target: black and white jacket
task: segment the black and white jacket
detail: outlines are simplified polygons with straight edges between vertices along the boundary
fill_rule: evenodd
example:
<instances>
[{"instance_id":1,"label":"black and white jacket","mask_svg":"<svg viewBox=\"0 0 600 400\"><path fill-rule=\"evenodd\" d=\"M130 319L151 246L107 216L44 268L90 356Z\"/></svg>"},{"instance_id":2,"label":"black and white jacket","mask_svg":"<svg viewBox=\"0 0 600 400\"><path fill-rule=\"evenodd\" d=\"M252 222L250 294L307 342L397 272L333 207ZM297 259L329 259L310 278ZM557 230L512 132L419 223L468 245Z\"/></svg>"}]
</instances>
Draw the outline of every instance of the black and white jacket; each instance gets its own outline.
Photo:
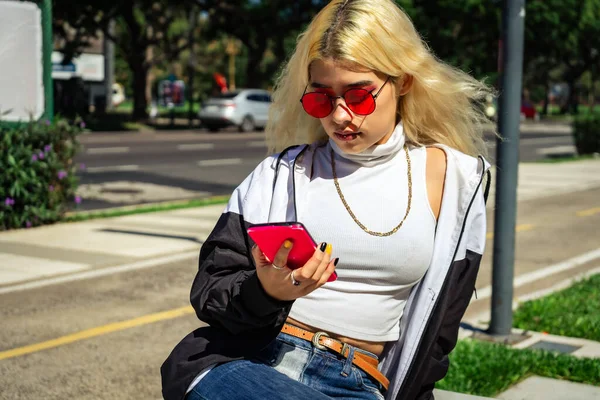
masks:
<instances>
[{"instance_id":1,"label":"black and white jacket","mask_svg":"<svg viewBox=\"0 0 600 400\"><path fill-rule=\"evenodd\" d=\"M278 335L294 302L278 302L265 293L257 277L250 250L253 245L245 230L251 224L295 220L310 178L314 147L305 145L292 148L264 160L236 189L214 229L201 248L198 272L191 289L191 302L199 319L209 324L187 335L174 349L161 367L163 395L166 400L182 400L191 382L199 372L211 364L241 359L255 354ZM447 153L447 171L432 260L426 275L410 294L401 322L401 336L398 341L388 343L381 356L380 369L391 381L385 399L433 399L434 384L446 375L449 365L448 355L456 345L460 323L472 295L486 239L486 219L485 200L489 186L489 165L482 157L473 158L448 147L439 145ZM488 177L485 191L482 183L487 172Z\"/></svg>"}]
</instances>

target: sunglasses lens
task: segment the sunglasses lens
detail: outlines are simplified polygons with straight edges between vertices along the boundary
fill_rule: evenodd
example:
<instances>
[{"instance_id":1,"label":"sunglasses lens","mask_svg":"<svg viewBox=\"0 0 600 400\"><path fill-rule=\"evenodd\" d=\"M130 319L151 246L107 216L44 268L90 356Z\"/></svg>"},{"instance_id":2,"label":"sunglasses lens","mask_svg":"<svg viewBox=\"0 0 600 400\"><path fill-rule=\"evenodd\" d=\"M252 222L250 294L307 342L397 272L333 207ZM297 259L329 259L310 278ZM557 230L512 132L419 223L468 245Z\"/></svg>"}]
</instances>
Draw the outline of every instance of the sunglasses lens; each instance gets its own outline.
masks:
<instances>
[{"instance_id":1,"label":"sunglasses lens","mask_svg":"<svg viewBox=\"0 0 600 400\"><path fill-rule=\"evenodd\" d=\"M375 100L369 91L362 89L350 89L345 93L344 97L345 101L348 106L355 114L362 115L367 115L372 113L375 109Z\"/></svg>"},{"instance_id":2,"label":"sunglasses lens","mask_svg":"<svg viewBox=\"0 0 600 400\"><path fill-rule=\"evenodd\" d=\"M314 92L306 93L302 98L302 105L305 111L310 115L316 118L323 118L330 114L332 109L331 101L327 95L322 93Z\"/></svg>"}]
</instances>

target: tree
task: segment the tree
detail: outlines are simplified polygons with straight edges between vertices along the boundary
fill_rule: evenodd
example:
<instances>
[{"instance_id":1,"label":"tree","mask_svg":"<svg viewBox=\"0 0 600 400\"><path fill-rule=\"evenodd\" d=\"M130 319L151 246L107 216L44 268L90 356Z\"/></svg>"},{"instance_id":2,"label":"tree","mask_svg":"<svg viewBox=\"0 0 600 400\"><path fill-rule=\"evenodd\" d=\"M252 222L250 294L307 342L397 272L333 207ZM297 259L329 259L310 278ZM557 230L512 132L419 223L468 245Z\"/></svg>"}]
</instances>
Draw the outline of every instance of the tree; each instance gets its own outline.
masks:
<instances>
[{"instance_id":1,"label":"tree","mask_svg":"<svg viewBox=\"0 0 600 400\"><path fill-rule=\"evenodd\" d=\"M488 76L493 81L497 78L498 64L498 48L500 36L500 24L501 8L499 2L486 0L395 0L399 5L404 8L414 22L415 26L436 55L441 59L472 74L480 79Z\"/></svg>"},{"instance_id":2,"label":"tree","mask_svg":"<svg viewBox=\"0 0 600 400\"><path fill-rule=\"evenodd\" d=\"M246 85L253 87L262 87L269 81L288 55L288 46L286 49L286 39L300 31L327 2L326 0L299 0L295 1L279 0L246 1L242 0L199 0L198 4L207 12L212 33L215 37L223 33L233 36L243 43L247 50L246 79ZM271 54L269 62L265 63L265 55L268 49Z\"/></svg>"},{"instance_id":3,"label":"tree","mask_svg":"<svg viewBox=\"0 0 600 400\"><path fill-rule=\"evenodd\" d=\"M578 18L577 24L575 29L577 33L575 41L575 45L569 48L563 61L567 67L564 77L569 86L569 94L568 107L563 112L569 111L575 115L578 111L578 96L576 83L582 76L586 72L591 72L597 80L598 68L600 64L600 0L582 0L577 14Z\"/></svg>"},{"instance_id":4,"label":"tree","mask_svg":"<svg viewBox=\"0 0 600 400\"><path fill-rule=\"evenodd\" d=\"M528 0L526 4L525 31L524 74L524 87L537 87L542 86L544 91L544 101L543 114L547 114L551 82L563 73L563 58L575 44L576 40L577 9L582 0Z\"/></svg>"},{"instance_id":5,"label":"tree","mask_svg":"<svg viewBox=\"0 0 600 400\"><path fill-rule=\"evenodd\" d=\"M185 9L189 12L198 10L192 0L179 1L176 6L166 0L131 0L109 1L94 0L84 2L73 0L54 0L54 33L68 40L65 50L67 58L76 55L91 37L96 37L100 33L115 43L125 57L132 74L133 109L132 114L133 119L145 119L147 115L147 106L146 89L149 69L155 64L165 59L175 59L189 44L189 37L186 31L187 24L177 23L186 18ZM116 21L118 34L113 36L108 30L108 23L111 19ZM151 54L150 50L156 47L162 50L156 54Z\"/></svg>"}]
</instances>

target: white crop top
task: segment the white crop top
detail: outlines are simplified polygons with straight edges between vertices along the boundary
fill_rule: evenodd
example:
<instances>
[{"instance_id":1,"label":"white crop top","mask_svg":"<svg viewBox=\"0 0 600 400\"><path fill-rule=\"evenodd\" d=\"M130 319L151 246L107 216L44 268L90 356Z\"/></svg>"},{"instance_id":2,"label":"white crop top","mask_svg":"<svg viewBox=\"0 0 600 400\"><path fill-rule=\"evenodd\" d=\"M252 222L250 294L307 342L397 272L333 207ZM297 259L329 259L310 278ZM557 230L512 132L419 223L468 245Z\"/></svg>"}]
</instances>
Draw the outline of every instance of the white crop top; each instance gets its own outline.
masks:
<instances>
[{"instance_id":1,"label":"white crop top","mask_svg":"<svg viewBox=\"0 0 600 400\"><path fill-rule=\"evenodd\" d=\"M361 229L346 210L338 194L332 177L331 148L334 149L336 168L340 188L349 206L359 221L372 231L387 232L397 226L405 215L408 199L407 159L404 149L404 134L399 123L389 141L357 155L344 154L332 141L317 149L314 157L311 181L308 188L306 211L298 217L316 241L332 243L332 256L340 259L336 269L339 280L328 283L306 296L295 300L289 317L319 329L357 339L371 341L396 341L400 334L400 320L411 289L421 280L428 268L432 257L436 223L427 195L426 178L426 147L410 147L412 178L412 199L411 210L402 227L393 235L385 237L372 236Z\"/></svg>"}]
</instances>

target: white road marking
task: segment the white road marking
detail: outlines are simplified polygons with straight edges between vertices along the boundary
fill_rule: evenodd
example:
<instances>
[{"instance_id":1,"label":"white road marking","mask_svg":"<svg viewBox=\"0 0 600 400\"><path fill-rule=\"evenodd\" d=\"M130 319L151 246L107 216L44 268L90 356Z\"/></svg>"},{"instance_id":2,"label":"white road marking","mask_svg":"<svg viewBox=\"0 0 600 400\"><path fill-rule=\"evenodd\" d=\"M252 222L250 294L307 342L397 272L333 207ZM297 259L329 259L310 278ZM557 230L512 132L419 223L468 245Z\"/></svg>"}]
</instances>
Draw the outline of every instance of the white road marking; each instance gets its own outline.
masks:
<instances>
[{"instance_id":1,"label":"white road marking","mask_svg":"<svg viewBox=\"0 0 600 400\"><path fill-rule=\"evenodd\" d=\"M87 167L85 171L89 173L109 172L126 171L135 171L139 170L139 165L121 165L120 166L116 166L94 167Z\"/></svg>"},{"instance_id":2,"label":"white road marking","mask_svg":"<svg viewBox=\"0 0 600 400\"><path fill-rule=\"evenodd\" d=\"M230 158L228 159L223 159L205 160L199 161L197 164L198 166L203 167L217 166L234 165L240 164L242 163L242 159L238 158Z\"/></svg>"},{"instance_id":3,"label":"white road marking","mask_svg":"<svg viewBox=\"0 0 600 400\"><path fill-rule=\"evenodd\" d=\"M177 146L177 149L181 151L205 150L215 149L215 145L211 143L199 143L197 144L182 144Z\"/></svg>"},{"instance_id":4,"label":"white road marking","mask_svg":"<svg viewBox=\"0 0 600 400\"><path fill-rule=\"evenodd\" d=\"M565 145L563 146L556 146L544 148L540 148L536 150L537 155L538 154L544 155L561 154L577 154L576 146L572 145Z\"/></svg>"},{"instance_id":5,"label":"white road marking","mask_svg":"<svg viewBox=\"0 0 600 400\"><path fill-rule=\"evenodd\" d=\"M547 277L556 274L570 270L592 261L600 258L600 247L598 249L585 253L560 263L536 270L526 274L515 276L513 283L513 288L517 288ZM491 285L477 290L477 297L476 301L491 297L492 290Z\"/></svg>"},{"instance_id":6,"label":"white road marking","mask_svg":"<svg viewBox=\"0 0 600 400\"><path fill-rule=\"evenodd\" d=\"M514 299L511 307L514 312L519 306L519 305L527 301L538 299L567 288L582 280L597 274L600 273L600 267L587 271L586 271L562 281L548 288L539 290L535 292L529 293ZM484 329L488 326L478 326L484 321L490 321L491 315L491 310L487 310L468 317L469 322ZM465 337L471 335L470 331L461 329ZM479 292L476 300L473 294L471 301L472 303L480 299Z\"/></svg>"},{"instance_id":7,"label":"white road marking","mask_svg":"<svg viewBox=\"0 0 600 400\"><path fill-rule=\"evenodd\" d=\"M266 141L262 140L264 141L252 141L247 143L247 146L250 147L265 147L267 146Z\"/></svg>"},{"instance_id":8,"label":"white road marking","mask_svg":"<svg viewBox=\"0 0 600 400\"><path fill-rule=\"evenodd\" d=\"M558 283L549 288L540 290L535 292L524 295L518 298L516 302L516 307L520 303L541 298L561 290L565 289L582 280L590 277L600 273L600 267L598 267L569 278Z\"/></svg>"},{"instance_id":9,"label":"white road marking","mask_svg":"<svg viewBox=\"0 0 600 400\"><path fill-rule=\"evenodd\" d=\"M87 155L88 154L110 154L125 153L129 152L130 147L105 147L101 148L90 148L86 150Z\"/></svg>"},{"instance_id":10,"label":"white road marking","mask_svg":"<svg viewBox=\"0 0 600 400\"><path fill-rule=\"evenodd\" d=\"M554 138L521 138L520 141L521 144L531 145L546 144L558 144L564 142L573 143L573 138L569 136L561 136Z\"/></svg>"},{"instance_id":11,"label":"white road marking","mask_svg":"<svg viewBox=\"0 0 600 400\"><path fill-rule=\"evenodd\" d=\"M195 250L182 253L149 259L112 267L103 268L86 271L69 275L45 279L37 281L0 288L0 295L2 294L39 288L52 285L94 278L130 271L154 267L161 265L184 261L198 256L198 251Z\"/></svg>"}]
</instances>

